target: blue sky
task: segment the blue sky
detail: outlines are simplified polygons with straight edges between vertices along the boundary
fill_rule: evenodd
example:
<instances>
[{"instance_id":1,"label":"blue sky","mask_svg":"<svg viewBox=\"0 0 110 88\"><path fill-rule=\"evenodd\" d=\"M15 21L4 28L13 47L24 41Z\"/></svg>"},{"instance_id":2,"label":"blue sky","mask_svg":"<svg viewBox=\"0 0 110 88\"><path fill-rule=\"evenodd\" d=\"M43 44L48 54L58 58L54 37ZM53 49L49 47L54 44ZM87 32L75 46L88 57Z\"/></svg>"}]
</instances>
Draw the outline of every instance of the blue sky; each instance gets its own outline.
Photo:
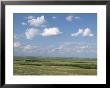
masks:
<instances>
[{"instance_id":1,"label":"blue sky","mask_svg":"<svg viewBox=\"0 0 110 88\"><path fill-rule=\"evenodd\" d=\"M83 57L96 58L97 56L97 14L93 13L14 13L13 17L14 19L13 27L14 31L14 55L27 56L37 56L56 57Z\"/></svg>"}]
</instances>

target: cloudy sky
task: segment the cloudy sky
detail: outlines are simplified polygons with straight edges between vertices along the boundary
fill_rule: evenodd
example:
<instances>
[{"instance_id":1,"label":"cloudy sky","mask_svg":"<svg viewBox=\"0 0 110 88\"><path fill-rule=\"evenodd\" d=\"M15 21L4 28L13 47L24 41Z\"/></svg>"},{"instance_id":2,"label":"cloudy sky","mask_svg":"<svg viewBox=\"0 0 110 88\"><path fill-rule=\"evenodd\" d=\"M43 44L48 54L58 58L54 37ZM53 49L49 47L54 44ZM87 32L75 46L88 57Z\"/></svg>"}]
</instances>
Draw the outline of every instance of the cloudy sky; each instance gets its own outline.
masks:
<instances>
[{"instance_id":1,"label":"cloudy sky","mask_svg":"<svg viewBox=\"0 0 110 88\"><path fill-rule=\"evenodd\" d=\"M14 19L13 28L14 26L14 55L21 56L37 56L56 57L89 57L96 58L97 56L97 14L93 13L14 13L13 17Z\"/></svg>"}]
</instances>

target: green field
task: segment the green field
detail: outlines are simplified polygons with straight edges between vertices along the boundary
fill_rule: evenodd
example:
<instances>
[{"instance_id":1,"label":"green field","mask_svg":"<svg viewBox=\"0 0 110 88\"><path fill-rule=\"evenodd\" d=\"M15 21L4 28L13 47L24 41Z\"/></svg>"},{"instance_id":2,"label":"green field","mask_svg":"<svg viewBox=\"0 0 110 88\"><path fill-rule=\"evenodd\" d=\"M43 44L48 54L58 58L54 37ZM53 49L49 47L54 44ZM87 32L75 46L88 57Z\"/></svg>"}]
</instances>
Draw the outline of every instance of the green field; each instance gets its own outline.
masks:
<instances>
[{"instance_id":1,"label":"green field","mask_svg":"<svg viewBox=\"0 0 110 88\"><path fill-rule=\"evenodd\" d=\"M76 58L70 58L54 57L50 57L52 58L48 57L47 58L41 57L21 57L15 56L14 59L14 65L13 63L14 67L13 65L14 73L12 74L17 75L97 75L97 61L96 59L92 59L84 58L86 59Z\"/></svg>"}]
</instances>

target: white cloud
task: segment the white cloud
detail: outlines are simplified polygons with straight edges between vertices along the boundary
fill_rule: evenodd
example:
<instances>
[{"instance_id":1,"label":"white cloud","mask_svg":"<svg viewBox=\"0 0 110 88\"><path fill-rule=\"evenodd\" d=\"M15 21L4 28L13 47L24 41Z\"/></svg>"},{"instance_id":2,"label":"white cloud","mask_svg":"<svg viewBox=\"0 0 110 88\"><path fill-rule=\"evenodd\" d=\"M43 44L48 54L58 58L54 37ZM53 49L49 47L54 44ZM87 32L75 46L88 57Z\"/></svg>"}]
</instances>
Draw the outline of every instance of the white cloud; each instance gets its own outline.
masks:
<instances>
[{"instance_id":1,"label":"white cloud","mask_svg":"<svg viewBox=\"0 0 110 88\"><path fill-rule=\"evenodd\" d=\"M53 52L57 52L57 53L61 52L59 53L63 52L62 53L64 52L65 53L67 52L72 53L70 52L75 53L83 53L83 52L87 53L92 52L90 53L96 52L96 48L97 50L96 45L89 43L91 44L87 43L80 43L76 42L78 43L70 42L66 42L64 43L60 43L56 46L53 47L48 50L48 51ZM47 47L48 47L48 46L47 45Z\"/></svg>"},{"instance_id":2,"label":"white cloud","mask_svg":"<svg viewBox=\"0 0 110 88\"><path fill-rule=\"evenodd\" d=\"M44 17L45 16L39 16L41 17L33 18L28 20L29 25L32 26L37 27L45 23L46 21Z\"/></svg>"},{"instance_id":3,"label":"white cloud","mask_svg":"<svg viewBox=\"0 0 110 88\"><path fill-rule=\"evenodd\" d=\"M40 34L43 36L53 36L61 34L63 32L60 32L59 28L54 27L52 28L46 28L42 31L44 32Z\"/></svg>"},{"instance_id":4,"label":"white cloud","mask_svg":"<svg viewBox=\"0 0 110 88\"><path fill-rule=\"evenodd\" d=\"M39 34L38 29L32 28L30 28L26 30L25 34L27 39L32 39L34 37L38 34Z\"/></svg>"},{"instance_id":5,"label":"white cloud","mask_svg":"<svg viewBox=\"0 0 110 88\"><path fill-rule=\"evenodd\" d=\"M57 47L52 49L52 51L60 51L64 50L64 45L60 45Z\"/></svg>"},{"instance_id":6,"label":"white cloud","mask_svg":"<svg viewBox=\"0 0 110 88\"><path fill-rule=\"evenodd\" d=\"M23 51L28 52L35 52L33 51L37 52L35 51L41 51L43 49L39 46L33 45L28 44L28 45L23 46Z\"/></svg>"},{"instance_id":7,"label":"white cloud","mask_svg":"<svg viewBox=\"0 0 110 88\"><path fill-rule=\"evenodd\" d=\"M56 19L55 15L54 17L53 15L52 19Z\"/></svg>"},{"instance_id":8,"label":"white cloud","mask_svg":"<svg viewBox=\"0 0 110 88\"><path fill-rule=\"evenodd\" d=\"M24 26L27 25L25 22L20 23Z\"/></svg>"},{"instance_id":9,"label":"white cloud","mask_svg":"<svg viewBox=\"0 0 110 88\"><path fill-rule=\"evenodd\" d=\"M68 22L71 22L75 19L79 19L81 18L77 16L73 16L69 15L71 16L67 16L66 19Z\"/></svg>"},{"instance_id":10,"label":"white cloud","mask_svg":"<svg viewBox=\"0 0 110 88\"><path fill-rule=\"evenodd\" d=\"M34 19L36 17L32 16L28 16L24 18L31 20L29 19Z\"/></svg>"},{"instance_id":11,"label":"white cloud","mask_svg":"<svg viewBox=\"0 0 110 88\"><path fill-rule=\"evenodd\" d=\"M92 53L96 53L97 49L96 47L98 47L96 45L87 43L80 43L80 45L77 41L77 43L71 42L71 44L68 44L70 42L64 42L67 44L62 43L63 44L56 43L59 45L47 45L45 48L45 45L41 46L43 45L38 46L40 45L34 45L30 44L19 46L21 47L16 49L21 49L21 52L25 52L25 54L29 55L33 55L31 54L36 55L57 55L55 54L60 55L69 55L67 56L73 55L74 56L76 54L80 54L84 53L85 54Z\"/></svg>"},{"instance_id":12,"label":"white cloud","mask_svg":"<svg viewBox=\"0 0 110 88\"><path fill-rule=\"evenodd\" d=\"M26 51L30 50L34 50L36 47L31 45L28 45L24 46L23 50Z\"/></svg>"},{"instance_id":13,"label":"white cloud","mask_svg":"<svg viewBox=\"0 0 110 88\"><path fill-rule=\"evenodd\" d=\"M79 49L88 49L90 47L86 44L85 45L81 45L80 44Z\"/></svg>"},{"instance_id":14,"label":"white cloud","mask_svg":"<svg viewBox=\"0 0 110 88\"><path fill-rule=\"evenodd\" d=\"M79 29L78 32L70 34L72 35L70 36L77 36L82 34L83 33L83 29Z\"/></svg>"},{"instance_id":15,"label":"white cloud","mask_svg":"<svg viewBox=\"0 0 110 88\"><path fill-rule=\"evenodd\" d=\"M73 20L73 16L67 16L66 19L69 23L70 22Z\"/></svg>"},{"instance_id":16,"label":"white cloud","mask_svg":"<svg viewBox=\"0 0 110 88\"><path fill-rule=\"evenodd\" d=\"M87 44L81 44L77 46L76 49L76 53L78 50L78 54L80 52L90 53L89 52L93 53L95 51L96 53L96 46Z\"/></svg>"},{"instance_id":17,"label":"white cloud","mask_svg":"<svg viewBox=\"0 0 110 88\"><path fill-rule=\"evenodd\" d=\"M92 33L90 28L86 28L84 29L79 29L78 32L70 34L72 35L70 36L79 36L80 35L84 37L91 37L95 35L93 34Z\"/></svg>"},{"instance_id":18,"label":"white cloud","mask_svg":"<svg viewBox=\"0 0 110 88\"><path fill-rule=\"evenodd\" d=\"M20 48L21 47L21 43L19 42L14 42L14 48Z\"/></svg>"},{"instance_id":19,"label":"white cloud","mask_svg":"<svg viewBox=\"0 0 110 88\"><path fill-rule=\"evenodd\" d=\"M91 29L90 28L86 28L83 33L83 36L93 36L92 32L91 34Z\"/></svg>"}]
</instances>

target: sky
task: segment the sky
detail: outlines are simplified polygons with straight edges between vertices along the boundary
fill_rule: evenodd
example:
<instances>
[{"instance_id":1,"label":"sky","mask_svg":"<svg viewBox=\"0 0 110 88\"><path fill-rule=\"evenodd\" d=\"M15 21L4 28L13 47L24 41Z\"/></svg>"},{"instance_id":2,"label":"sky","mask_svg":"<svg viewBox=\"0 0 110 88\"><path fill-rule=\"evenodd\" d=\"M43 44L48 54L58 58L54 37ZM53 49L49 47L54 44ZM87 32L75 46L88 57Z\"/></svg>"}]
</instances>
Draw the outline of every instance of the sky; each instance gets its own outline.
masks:
<instances>
[{"instance_id":1,"label":"sky","mask_svg":"<svg viewBox=\"0 0 110 88\"><path fill-rule=\"evenodd\" d=\"M91 58L96 58L97 56L97 14L95 13L14 13L13 18L13 28L14 36L13 34L14 40L14 56L35 56L54 57L72 57Z\"/></svg>"}]
</instances>

